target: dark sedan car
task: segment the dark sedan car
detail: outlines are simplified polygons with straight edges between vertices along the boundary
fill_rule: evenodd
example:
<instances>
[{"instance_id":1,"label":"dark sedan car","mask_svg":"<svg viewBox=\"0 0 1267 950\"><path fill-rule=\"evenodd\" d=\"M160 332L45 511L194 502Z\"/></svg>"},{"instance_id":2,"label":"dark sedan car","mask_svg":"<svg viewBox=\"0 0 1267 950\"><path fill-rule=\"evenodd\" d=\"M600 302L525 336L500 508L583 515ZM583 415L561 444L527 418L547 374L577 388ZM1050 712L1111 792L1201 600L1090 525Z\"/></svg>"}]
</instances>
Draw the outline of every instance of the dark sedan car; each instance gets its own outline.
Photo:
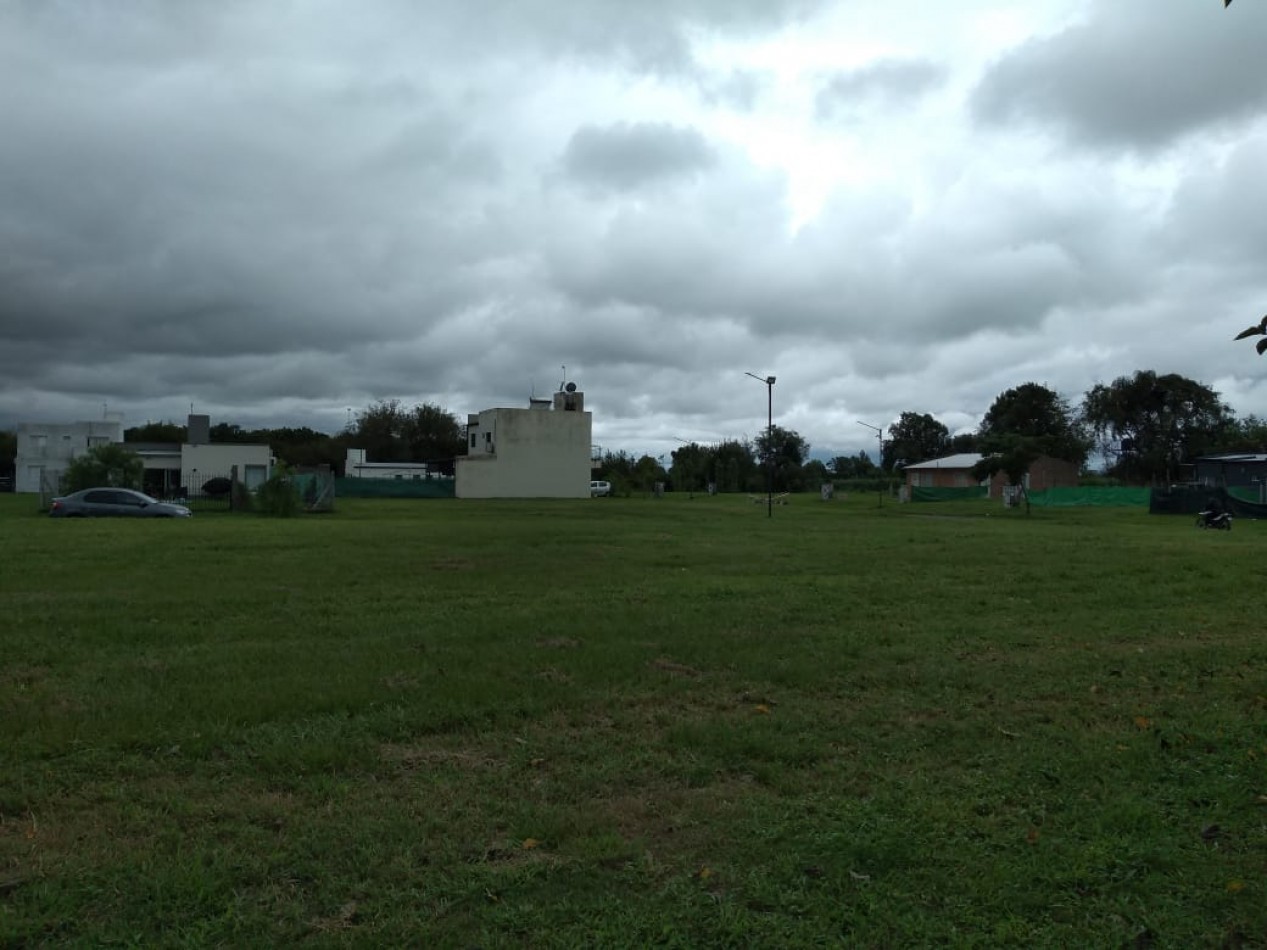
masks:
<instances>
[{"instance_id":1,"label":"dark sedan car","mask_svg":"<svg viewBox=\"0 0 1267 950\"><path fill-rule=\"evenodd\" d=\"M193 514L188 507L159 501L138 491L119 488L91 488L53 499L50 510L51 517L189 517Z\"/></svg>"}]
</instances>

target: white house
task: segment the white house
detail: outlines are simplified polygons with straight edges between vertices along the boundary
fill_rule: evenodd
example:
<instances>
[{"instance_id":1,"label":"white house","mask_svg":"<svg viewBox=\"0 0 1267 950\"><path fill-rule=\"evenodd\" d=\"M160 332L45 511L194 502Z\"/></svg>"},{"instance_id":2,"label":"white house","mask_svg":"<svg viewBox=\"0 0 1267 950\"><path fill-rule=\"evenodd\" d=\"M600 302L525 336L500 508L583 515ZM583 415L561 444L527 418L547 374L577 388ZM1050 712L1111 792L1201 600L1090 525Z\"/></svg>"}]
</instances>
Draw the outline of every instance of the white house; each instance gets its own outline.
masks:
<instances>
[{"instance_id":1,"label":"white house","mask_svg":"<svg viewBox=\"0 0 1267 950\"><path fill-rule=\"evenodd\" d=\"M56 424L37 424L23 423L18 425L14 491L26 493L39 493L43 489L56 491L62 475L73 460L95 447L122 441L122 415L117 413L105 413L103 420Z\"/></svg>"},{"instance_id":2,"label":"white house","mask_svg":"<svg viewBox=\"0 0 1267 950\"><path fill-rule=\"evenodd\" d=\"M553 400L532 399L528 409L496 408L467 416L467 455L456 460L455 496L460 499L491 498L586 498L590 497L592 414L584 409L584 395L569 383L565 390L554 394Z\"/></svg>"},{"instance_id":3,"label":"white house","mask_svg":"<svg viewBox=\"0 0 1267 950\"><path fill-rule=\"evenodd\" d=\"M366 449L348 448L343 477L350 478L404 480L423 480L433 477L431 466L424 462L397 461L393 462L370 462L366 460Z\"/></svg>"},{"instance_id":4,"label":"white house","mask_svg":"<svg viewBox=\"0 0 1267 950\"><path fill-rule=\"evenodd\" d=\"M238 478L249 488L257 487L267 480L273 463L271 448L265 444L210 443L210 418L205 415L189 415L186 443L128 443L127 447L141 457L144 466L143 485L145 490L157 495L170 495L181 489L196 491L210 478L230 477L236 467ZM36 493L42 491L57 492L62 475L72 460L98 445L122 442L122 416L112 413L103 421L53 425L20 424L18 428L18 443L16 491Z\"/></svg>"}]
</instances>

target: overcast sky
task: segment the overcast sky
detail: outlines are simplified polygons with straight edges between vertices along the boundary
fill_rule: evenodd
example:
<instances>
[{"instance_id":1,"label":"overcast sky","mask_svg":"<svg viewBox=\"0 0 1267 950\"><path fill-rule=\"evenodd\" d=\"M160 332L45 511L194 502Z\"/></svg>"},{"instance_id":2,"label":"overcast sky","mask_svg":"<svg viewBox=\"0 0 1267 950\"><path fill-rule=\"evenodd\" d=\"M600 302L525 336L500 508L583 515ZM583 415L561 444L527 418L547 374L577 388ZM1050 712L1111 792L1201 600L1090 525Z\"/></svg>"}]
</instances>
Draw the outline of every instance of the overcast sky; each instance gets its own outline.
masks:
<instances>
[{"instance_id":1,"label":"overcast sky","mask_svg":"<svg viewBox=\"0 0 1267 950\"><path fill-rule=\"evenodd\" d=\"M1231 336L1267 312L1267 4L1258 0L1015 0L364 0L0 0L0 425L99 418L105 404L132 425L200 412L243 425L309 425L332 433L374 399L437 403L458 415L526 402L575 380L593 413L596 444L656 456L687 442L752 437L765 425L766 387L743 373L773 374L775 423L798 430L821 456L874 448L873 432L907 410L934 414L954 432L972 429L1000 391L1033 380L1078 401L1088 387L1140 369L1182 373L1215 387L1239 414L1267 414L1267 360Z\"/></svg>"}]
</instances>

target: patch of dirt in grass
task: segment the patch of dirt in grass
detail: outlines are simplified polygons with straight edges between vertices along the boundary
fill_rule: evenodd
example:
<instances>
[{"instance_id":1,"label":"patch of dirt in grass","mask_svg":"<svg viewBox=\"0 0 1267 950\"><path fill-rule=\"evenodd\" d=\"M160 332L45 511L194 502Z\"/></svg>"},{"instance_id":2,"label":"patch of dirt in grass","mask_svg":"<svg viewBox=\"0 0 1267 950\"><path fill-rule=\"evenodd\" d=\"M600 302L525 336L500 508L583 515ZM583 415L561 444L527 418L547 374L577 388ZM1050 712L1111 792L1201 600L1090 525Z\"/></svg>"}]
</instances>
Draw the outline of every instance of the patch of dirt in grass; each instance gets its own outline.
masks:
<instances>
[{"instance_id":1,"label":"patch of dirt in grass","mask_svg":"<svg viewBox=\"0 0 1267 950\"><path fill-rule=\"evenodd\" d=\"M383 744L379 752L385 762L407 771L411 771L431 766L446 766L465 771L503 769L507 763L485 750L473 747L452 749L423 744L393 744Z\"/></svg>"},{"instance_id":2,"label":"patch of dirt in grass","mask_svg":"<svg viewBox=\"0 0 1267 950\"><path fill-rule=\"evenodd\" d=\"M18 664L0 671L0 689L6 690L19 689L29 689L44 680L50 672L50 668L43 665Z\"/></svg>"},{"instance_id":3,"label":"patch of dirt in grass","mask_svg":"<svg viewBox=\"0 0 1267 950\"><path fill-rule=\"evenodd\" d=\"M691 788L665 783L643 788L636 793L618 795L595 803L624 839L641 843L651 862L672 864L679 868L693 865L704 858L707 842L716 838L718 823L724 822L738 801L750 801L753 795L766 794L748 775L720 777L709 785Z\"/></svg>"},{"instance_id":4,"label":"patch of dirt in grass","mask_svg":"<svg viewBox=\"0 0 1267 950\"><path fill-rule=\"evenodd\" d=\"M544 638L536 640L536 646L545 649L573 649L581 646L581 641L571 638L570 637L556 637Z\"/></svg>"},{"instance_id":5,"label":"patch of dirt in grass","mask_svg":"<svg viewBox=\"0 0 1267 950\"><path fill-rule=\"evenodd\" d=\"M398 672L389 675L382 680L384 687L390 690L397 691L411 689L418 686L418 678L412 675Z\"/></svg>"},{"instance_id":6,"label":"patch of dirt in grass","mask_svg":"<svg viewBox=\"0 0 1267 950\"><path fill-rule=\"evenodd\" d=\"M571 675L554 667L550 667L539 671L535 674L537 678L547 682L560 683L564 684L573 682Z\"/></svg>"},{"instance_id":7,"label":"patch of dirt in grass","mask_svg":"<svg viewBox=\"0 0 1267 950\"><path fill-rule=\"evenodd\" d=\"M667 658L663 657L650 661L648 665L655 669L674 674L692 677L698 677L703 675L702 671L685 664L678 663Z\"/></svg>"},{"instance_id":8,"label":"patch of dirt in grass","mask_svg":"<svg viewBox=\"0 0 1267 950\"><path fill-rule=\"evenodd\" d=\"M313 919L309 924L311 929L320 933L334 933L346 931L355 926L359 921L360 916L358 902L352 899L340 907L337 913L329 916Z\"/></svg>"},{"instance_id":9,"label":"patch of dirt in grass","mask_svg":"<svg viewBox=\"0 0 1267 950\"><path fill-rule=\"evenodd\" d=\"M528 865L557 864L559 859L548 851L548 843L529 838L519 841L500 839L490 842L481 852L467 851L466 856L468 863L481 863L504 871L517 869Z\"/></svg>"}]
</instances>

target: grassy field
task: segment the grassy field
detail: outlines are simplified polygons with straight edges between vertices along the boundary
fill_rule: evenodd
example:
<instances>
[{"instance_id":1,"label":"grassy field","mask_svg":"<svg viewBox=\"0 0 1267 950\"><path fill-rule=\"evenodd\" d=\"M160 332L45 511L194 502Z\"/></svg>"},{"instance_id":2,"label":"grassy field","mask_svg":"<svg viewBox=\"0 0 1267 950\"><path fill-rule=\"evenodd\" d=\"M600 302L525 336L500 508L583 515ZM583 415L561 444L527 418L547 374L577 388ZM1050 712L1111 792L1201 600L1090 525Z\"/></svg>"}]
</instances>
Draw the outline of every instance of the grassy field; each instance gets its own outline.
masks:
<instances>
[{"instance_id":1,"label":"grassy field","mask_svg":"<svg viewBox=\"0 0 1267 950\"><path fill-rule=\"evenodd\" d=\"M1196 531L1188 517L1151 517L1139 510L1036 510L1031 517L984 503L875 507L875 496L824 503L807 496L767 514L743 498L607 499L566 503L344 501L336 514L285 521L219 514L182 521L59 521L36 515L28 497L0 496L0 945L249 946L802 946L1267 947L1267 644L1263 628L1266 525L1239 521L1231 534Z\"/></svg>"}]
</instances>

